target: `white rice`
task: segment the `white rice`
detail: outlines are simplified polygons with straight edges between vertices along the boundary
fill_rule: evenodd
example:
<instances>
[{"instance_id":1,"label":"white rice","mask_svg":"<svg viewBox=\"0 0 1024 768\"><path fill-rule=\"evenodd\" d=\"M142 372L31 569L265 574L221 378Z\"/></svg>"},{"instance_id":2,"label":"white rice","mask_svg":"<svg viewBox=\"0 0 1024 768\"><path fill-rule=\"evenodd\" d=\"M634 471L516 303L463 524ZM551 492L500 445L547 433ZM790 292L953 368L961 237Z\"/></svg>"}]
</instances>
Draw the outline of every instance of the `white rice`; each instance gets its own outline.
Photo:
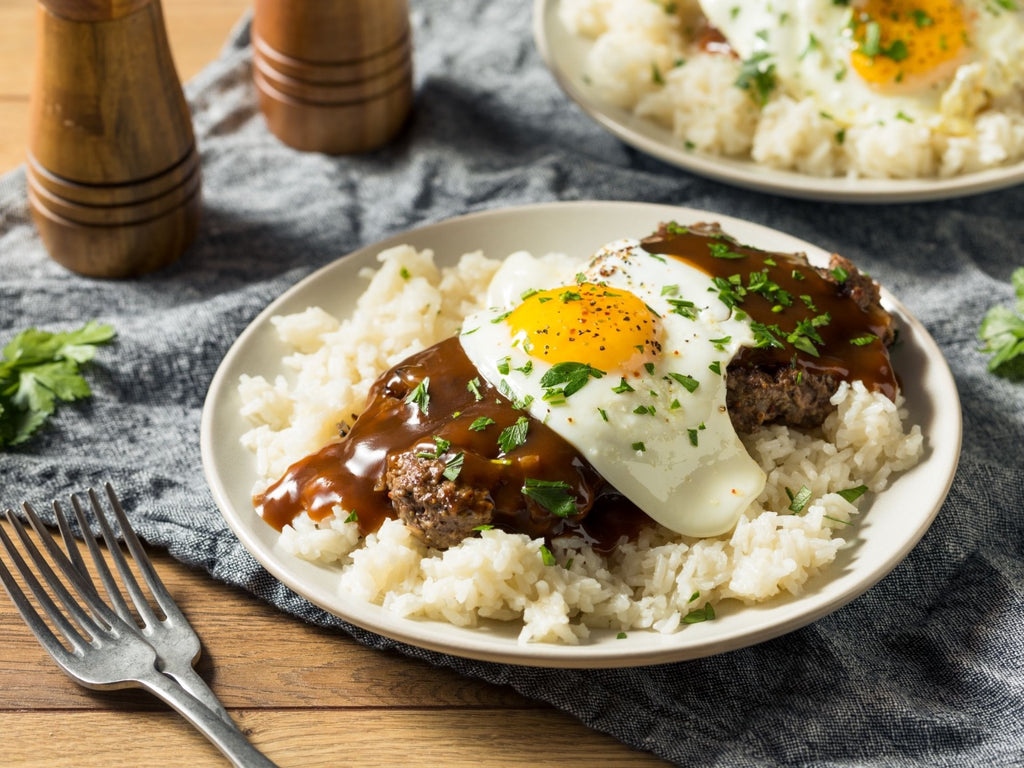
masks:
<instances>
[{"instance_id":1,"label":"white rice","mask_svg":"<svg viewBox=\"0 0 1024 768\"><path fill-rule=\"evenodd\" d=\"M648 0L561 0L558 16L569 33L593 42L584 65L584 85L599 102L630 111L670 130L678 145L697 152L749 160L773 168L826 177L837 176L908 179L926 177L947 177L991 168L1024 159L1024 40L1002 41L1013 49L994 54L991 66L974 63L962 65L943 97L943 110L957 118L911 123L897 119L841 124L811 98L797 100L786 94L786 83L775 89L762 110L745 90L735 86L742 65L738 58L700 51L688 30L699 29L702 16L696 0L665 4ZM1014 85L1004 93L995 94L986 77Z\"/></svg>"},{"instance_id":2,"label":"white rice","mask_svg":"<svg viewBox=\"0 0 1024 768\"><path fill-rule=\"evenodd\" d=\"M544 565L543 540L491 529L444 552L427 549L400 521L389 521L362 541L355 523L344 523L349 512L336 508L334 517L316 525L304 515L283 530L280 541L287 552L338 571L338 589L409 617L428 617L467 627L489 619L522 622L521 642L580 643L592 629L676 631L687 623L687 615L728 598L751 604L784 593L799 594L806 580L828 565L845 542L843 535L856 530L857 507L836 492L863 484L875 493L885 488L892 474L911 467L920 457L924 443L918 426L904 428L902 407L858 384L841 386L833 399L838 408L818 434L803 434L779 426L761 430L747 445L768 475L766 490L728 535L710 539L687 539L655 526L605 557L571 536L555 540L550 550L558 564ZM319 307L273 319L278 335L295 351L282 361L291 375L270 381L260 376L243 376L239 384L244 414L253 425L242 441L255 455L262 490L296 460L319 449L336 435L336 425L360 411L375 377L411 353L456 333L463 315L475 309L499 263L476 252L463 256L455 268L437 270L431 252L401 246L385 251L351 317L341 321ZM790 513L787 490L804 487L811 489L812 499L801 514Z\"/></svg>"}]
</instances>

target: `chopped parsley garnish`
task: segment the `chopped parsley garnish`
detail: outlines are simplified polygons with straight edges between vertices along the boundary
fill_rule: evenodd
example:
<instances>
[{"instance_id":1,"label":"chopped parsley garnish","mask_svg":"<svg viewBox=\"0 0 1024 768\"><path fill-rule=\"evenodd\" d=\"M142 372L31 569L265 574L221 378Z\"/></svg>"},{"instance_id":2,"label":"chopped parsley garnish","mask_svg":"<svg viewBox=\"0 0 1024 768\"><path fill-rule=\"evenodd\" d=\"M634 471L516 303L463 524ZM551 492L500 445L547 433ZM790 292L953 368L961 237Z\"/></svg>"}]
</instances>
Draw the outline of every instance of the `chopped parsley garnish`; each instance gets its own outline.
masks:
<instances>
[{"instance_id":1,"label":"chopped parsley garnish","mask_svg":"<svg viewBox=\"0 0 1024 768\"><path fill-rule=\"evenodd\" d=\"M503 454L508 454L525 443L529 428L529 422L528 418L524 416L520 416L514 424L502 430L498 438L498 444Z\"/></svg>"},{"instance_id":2,"label":"chopped parsley garnish","mask_svg":"<svg viewBox=\"0 0 1024 768\"><path fill-rule=\"evenodd\" d=\"M620 394L634 391L634 388L629 385L624 378L620 378L620 383L611 389L615 394Z\"/></svg>"},{"instance_id":3,"label":"chopped parsley garnish","mask_svg":"<svg viewBox=\"0 0 1024 768\"><path fill-rule=\"evenodd\" d=\"M715 612L710 602L706 602L703 608L690 611L682 618L683 623L688 624L698 623L711 620L715 618Z\"/></svg>"},{"instance_id":4,"label":"chopped parsley garnish","mask_svg":"<svg viewBox=\"0 0 1024 768\"><path fill-rule=\"evenodd\" d=\"M866 346L879 339L875 334L866 334L861 336L849 339L849 343L855 346Z\"/></svg>"},{"instance_id":5,"label":"chopped parsley garnish","mask_svg":"<svg viewBox=\"0 0 1024 768\"><path fill-rule=\"evenodd\" d=\"M564 303L567 303L571 301L577 301L581 300L581 296L578 292L570 290L566 290L559 295L560 300Z\"/></svg>"},{"instance_id":6,"label":"chopped parsley garnish","mask_svg":"<svg viewBox=\"0 0 1024 768\"><path fill-rule=\"evenodd\" d=\"M759 51L742 62L740 73L734 84L738 87L749 92L759 106L764 106L777 83L775 64L768 61L772 55L765 51Z\"/></svg>"},{"instance_id":7,"label":"chopped parsley garnish","mask_svg":"<svg viewBox=\"0 0 1024 768\"><path fill-rule=\"evenodd\" d=\"M647 406L643 405L638 405L633 411L634 414L643 415L656 415L656 410L654 405Z\"/></svg>"},{"instance_id":8,"label":"chopped parsley garnish","mask_svg":"<svg viewBox=\"0 0 1024 768\"><path fill-rule=\"evenodd\" d=\"M864 484L839 491L837 492L845 501L852 503L868 491L868 487Z\"/></svg>"},{"instance_id":9,"label":"chopped parsley garnish","mask_svg":"<svg viewBox=\"0 0 1024 768\"><path fill-rule=\"evenodd\" d=\"M635 451L642 453L646 451L646 447L643 441L636 441L631 444L631 448Z\"/></svg>"},{"instance_id":10,"label":"chopped parsley garnish","mask_svg":"<svg viewBox=\"0 0 1024 768\"><path fill-rule=\"evenodd\" d=\"M555 481L526 478L520 492L549 512L559 517L568 517L578 514L574 499L569 492L571 488L569 484L563 481Z\"/></svg>"},{"instance_id":11,"label":"chopped parsley garnish","mask_svg":"<svg viewBox=\"0 0 1024 768\"><path fill-rule=\"evenodd\" d=\"M695 428L687 430L690 443L695 447L697 447L699 443L699 432L706 429L706 425L702 422Z\"/></svg>"},{"instance_id":12,"label":"chopped parsley garnish","mask_svg":"<svg viewBox=\"0 0 1024 768\"><path fill-rule=\"evenodd\" d=\"M725 243L720 242L708 243L709 251L714 258L725 259L741 259L746 258L746 255L731 250L729 246Z\"/></svg>"},{"instance_id":13,"label":"chopped parsley garnish","mask_svg":"<svg viewBox=\"0 0 1024 768\"><path fill-rule=\"evenodd\" d=\"M671 313L677 314L689 320L696 320L698 316L696 306L692 301L677 299L667 299L668 303L672 306Z\"/></svg>"},{"instance_id":14,"label":"chopped parsley garnish","mask_svg":"<svg viewBox=\"0 0 1024 768\"><path fill-rule=\"evenodd\" d=\"M528 375L532 372L533 368L533 362L529 360L525 364L514 369L515 370L524 374L524 375Z\"/></svg>"},{"instance_id":15,"label":"chopped parsley garnish","mask_svg":"<svg viewBox=\"0 0 1024 768\"><path fill-rule=\"evenodd\" d=\"M608 422L609 421L607 413L605 410L599 407L598 409L597 409L601 417L604 422Z\"/></svg>"},{"instance_id":16,"label":"chopped parsley garnish","mask_svg":"<svg viewBox=\"0 0 1024 768\"><path fill-rule=\"evenodd\" d=\"M721 365L720 361L713 361L708 367L710 371L717 375L721 375Z\"/></svg>"},{"instance_id":17,"label":"chopped parsley garnish","mask_svg":"<svg viewBox=\"0 0 1024 768\"><path fill-rule=\"evenodd\" d=\"M699 381L691 376L674 372L670 372L667 376L684 387L688 392L693 393L699 386Z\"/></svg>"},{"instance_id":18,"label":"chopped parsley garnish","mask_svg":"<svg viewBox=\"0 0 1024 768\"><path fill-rule=\"evenodd\" d=\"M922 28L933 25L935 20L925 11L921 9L913 9L911 13L917 27Z\"/></svg>"},{"instance_id":19,"label":"chopped parsley garnish","mask_svg":"<svg viewBox=\"0 0 1024 768\"><path fill-rule=\"evenodd\" d=\"M495 526L492 524L482 524L474 527L472 530L475 531L486 531L494 529Z\"/></svg>"},{"instance_id":20,"label":"chopped parsley garnish","mask_svg":"<svg viewBox=\"0 0 1024 768\"><path fill-rule=\"evenodd\" d=\"M86 380L80 373L80 366L93 358L98 346L114 339L115 333L112 326L90 321L75 331L54 333L31 328L18 333L3 349L0 361L0 447L25 443L56 410L58 402L71 402L91 396L92 392Z\"/></svg>"},{"instance_id":21,"label":"chopped parsley garnish","mask_svg":"<svg viewBox=\"0 0 1024 768\"><path fill-rule=\"evenodd\" d=\"M400 275L404 280L408 280L411 276L410 271L404 266L400 268Z\"/></svg>"},{"instance_id":22,"label":"chopped parsley garnish","mask_svg":"<svg viewBox=\"0 0 1024 768\"><path fill-rule=\"evenodd\" d=\"M556 364L543 375L540 381L540 385L547 390L544 399L549 401L553 398L557 400L569 397L584 387L591 377L598 379L604 377L604 372L584 363L572 362L562 362Z\"/></svg>"},{"instance_id":23,"label":"chopped parsley garnish","mask_svg":"<svg viewBox=\"0 0 1024 768\"><path fill-rule=\"evenodd\" d=\"M358 517L357 512L354 510L349 513L349 514L344 521L346 523L351 523L358 522Z\"/></svg>"},{"instance_id":24,"label":"chopped parsley garnish","mask_svg":"<svg viewBox=\"0 0 1024 768\"><path fill-rule=\"evenodd\" d=\"M487 427L495 423L494 419L484 416L476 418L470 425L469 428L472 431L483 431Z\"/></svg>"},{"instance_id":25,"label":"chopped parsley garnish","mask_svg":"<svg viewBox=\"0 0 1024 768\"><path fill-rule=\"evenodd\" d=\"M409 392L404 401L406 403L415 405L422 414L428 414L430 397L429 392L429 375L421 381Z\"/></svg>"},{"instance_id":26,"label":"chopped parsley garnish","mask_svg":"<svg viewBox=\"0 0 1024 768\"><path fill-rule=\"evenodd\" d=\"M812 492L810 488L804 485L795 493L787 487L785 491L791 502L788 508L793 514L801 514L805 509L812 497Z\"/></svg>"},{"instance_id":27,"label":"chopped parsley garnish","mask_svg":"<svg viewBox=\"0 0 1024 768\"><path fill-rule=\"evenodd\" d=\"M464 464L464 453L460 451L446 461L444 470L442 474L447 479L454 482L458 477Z\"/></svg>"},{"instance_id":28,"label":"chopped parsley garnish","mask_svg":"<svg viewBox=\"0 0 1024 768\"><path fill-rule=\"evenodd\" d=\"M541 545L539 549L543 564L546 566L553 566L557 564L556 558L554 556L546 545Z\"/></svg>"},{"instance_id":29,"label":"chopped parsley garnish","mask_svg":"<svg viewBox=\"0 0 1024 768\"><path fill-rule=\"evenodd\" d=\"M678 295L679 289L678 285L673 284L671 285L665 285L661 287L660 295L664 297L667 296L673 296Z\"/></svg>"},{"instance_id":30,"label":"chopped parsley garnish","mask_svg":"<svg viewBox=\"0 0 1024 768\"><path fill-rule=\"evenodd\" d=\"M419 452L415 454L417 458L426 459L438 459L450 448L451 442L438 436L432 436L435 447L433 452Z\"/></svg>"},{"instance_id":31,"label":"chopped parsley garnish","mask_svg":"<svg viewBox=\"0 0 1024 768\"><path fill-rule=\"evenodd\" d=\"M511 361L510 357L506 357L499 361L496 366L499 374L504 375L508 375L511 369L510 366Z\"/></svg>"}]
</instances>

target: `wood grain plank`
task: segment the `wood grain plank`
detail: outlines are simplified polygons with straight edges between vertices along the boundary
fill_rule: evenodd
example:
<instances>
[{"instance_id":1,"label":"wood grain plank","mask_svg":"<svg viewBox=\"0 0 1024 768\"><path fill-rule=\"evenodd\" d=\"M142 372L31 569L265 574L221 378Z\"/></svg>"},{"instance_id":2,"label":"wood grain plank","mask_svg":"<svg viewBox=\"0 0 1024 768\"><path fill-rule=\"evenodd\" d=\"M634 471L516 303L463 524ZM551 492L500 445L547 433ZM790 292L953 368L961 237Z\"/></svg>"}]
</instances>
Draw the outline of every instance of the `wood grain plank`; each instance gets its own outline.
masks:
<instances>
[{"instance_id":1,"label":"wood grain plank","mask_svg":"<svg viewBox=\"0 0 1024 768\"><path fill-rule=\"evenodd\" d=\"M636 751L605 735L593 733L563 713L507 710L457 711L446 712L315 709L295 711L251 710L235 713L236 721L255 745L283 768L293 766L305 768L417 768L428 766L471 768L492 765L508 768L581 768L604 764L624 768L649 768L669 765L651 754ZM60 712L0 713L0 734L18 733L19 739L0 738L0 764L25 768L80 768L85 765L113 768L137 768L142 765L189 768L225 765L218 752L173 713Z\"/></svg>"},{"instance_id":2,"label":"wood grain plank","mask_svg":"<svg viewBox=\"0 0 1024 768\"><path fill-rule=\"evenodd\" d=\"M382 652L363 646L341 631L318 628L289 616L239 589L215 581L202 571L181 564L162 552L151 553L159 574L202 638L205 651L198 668L228 708L266 707L360 707L537 706L510 689L493 686L394 652ZM150 697L137 692L98 693L81 688L66 678L33 639L10 601L0 599L0 648L5 649L0 665L4 679L0 691L0 709L45 708L91 709L115 706L149 707ZM6 520L0 525L12 532Z\"/></svg>"}]
</instances>

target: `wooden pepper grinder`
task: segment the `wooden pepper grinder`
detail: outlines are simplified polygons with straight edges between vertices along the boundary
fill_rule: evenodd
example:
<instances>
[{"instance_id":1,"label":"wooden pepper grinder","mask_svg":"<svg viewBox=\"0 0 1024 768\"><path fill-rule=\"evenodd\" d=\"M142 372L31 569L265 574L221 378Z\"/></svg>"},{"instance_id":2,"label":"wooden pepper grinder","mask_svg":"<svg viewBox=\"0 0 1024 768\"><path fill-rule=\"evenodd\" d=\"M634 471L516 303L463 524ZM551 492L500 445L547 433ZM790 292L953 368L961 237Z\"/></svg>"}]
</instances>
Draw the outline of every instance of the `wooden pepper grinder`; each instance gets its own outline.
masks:
<instances>
[{"instance_id":1,"label":"wooden pepper grinder","mask_svg":"<svg viewBox=\"0 0 1024 768\"><path fill-rule=\"evenodd\" d=\"M300 150L339 154L366 152L394 139L410 112L413 94L412 77L411 36L407 0L255 0L252 36L255 81L263 114L271 132L286 144Z\"/></svg>"},{"instance_id":2,"label":"wooden pepper grinder","mask_svg":"<svg viewBox=\"0 0 1024 768\"><path fill-rule=\"evenodd\" d=\"M39 233L52 258L69 269L89 276L119 278L152 272L176 260L196 236L200 212L200 166L189 113L171 56L159 0L37 0L35 75L30 106L30 136L27 172L30 204Z\"/></svg>"}]
</instances>

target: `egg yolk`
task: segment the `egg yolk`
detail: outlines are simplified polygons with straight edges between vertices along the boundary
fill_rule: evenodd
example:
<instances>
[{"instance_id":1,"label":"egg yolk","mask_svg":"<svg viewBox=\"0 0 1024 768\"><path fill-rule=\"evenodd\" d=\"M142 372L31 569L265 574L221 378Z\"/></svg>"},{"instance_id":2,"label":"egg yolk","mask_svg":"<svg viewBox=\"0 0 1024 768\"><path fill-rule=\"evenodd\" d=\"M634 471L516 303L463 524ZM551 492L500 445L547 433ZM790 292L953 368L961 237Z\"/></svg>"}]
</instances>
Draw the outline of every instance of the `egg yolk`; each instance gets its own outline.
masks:
<instances>
[{"instance_id":1,"label":"egg yolk","mask_svg":"<svg viewBox=\"0 0 1024 768\"><path fill-rule=\"evenodd\" d=\"M868 84L880 90L924 87L950 76L965 56L970 45L968 23L963 6L956 0L865 0L854 4L853 37L858 46L851 54L851 65Z\"/></svg>"},{"instance_id":2,"label":"egg yolk","mask_svg":"<svg viewBox=\"0 0 1024 768\"><path fill-rule=\"evenodd\" d=\"M637 296L622 289L590 283L581 284L539 291L530 295L505 318L515 338L521 340L525 351L532 356L552 364L563 362L584 362L605 372L614 371L629 372L647 362L653 361L661 351L661 328L657 315Z\"/></svg>"}]
</instances>

